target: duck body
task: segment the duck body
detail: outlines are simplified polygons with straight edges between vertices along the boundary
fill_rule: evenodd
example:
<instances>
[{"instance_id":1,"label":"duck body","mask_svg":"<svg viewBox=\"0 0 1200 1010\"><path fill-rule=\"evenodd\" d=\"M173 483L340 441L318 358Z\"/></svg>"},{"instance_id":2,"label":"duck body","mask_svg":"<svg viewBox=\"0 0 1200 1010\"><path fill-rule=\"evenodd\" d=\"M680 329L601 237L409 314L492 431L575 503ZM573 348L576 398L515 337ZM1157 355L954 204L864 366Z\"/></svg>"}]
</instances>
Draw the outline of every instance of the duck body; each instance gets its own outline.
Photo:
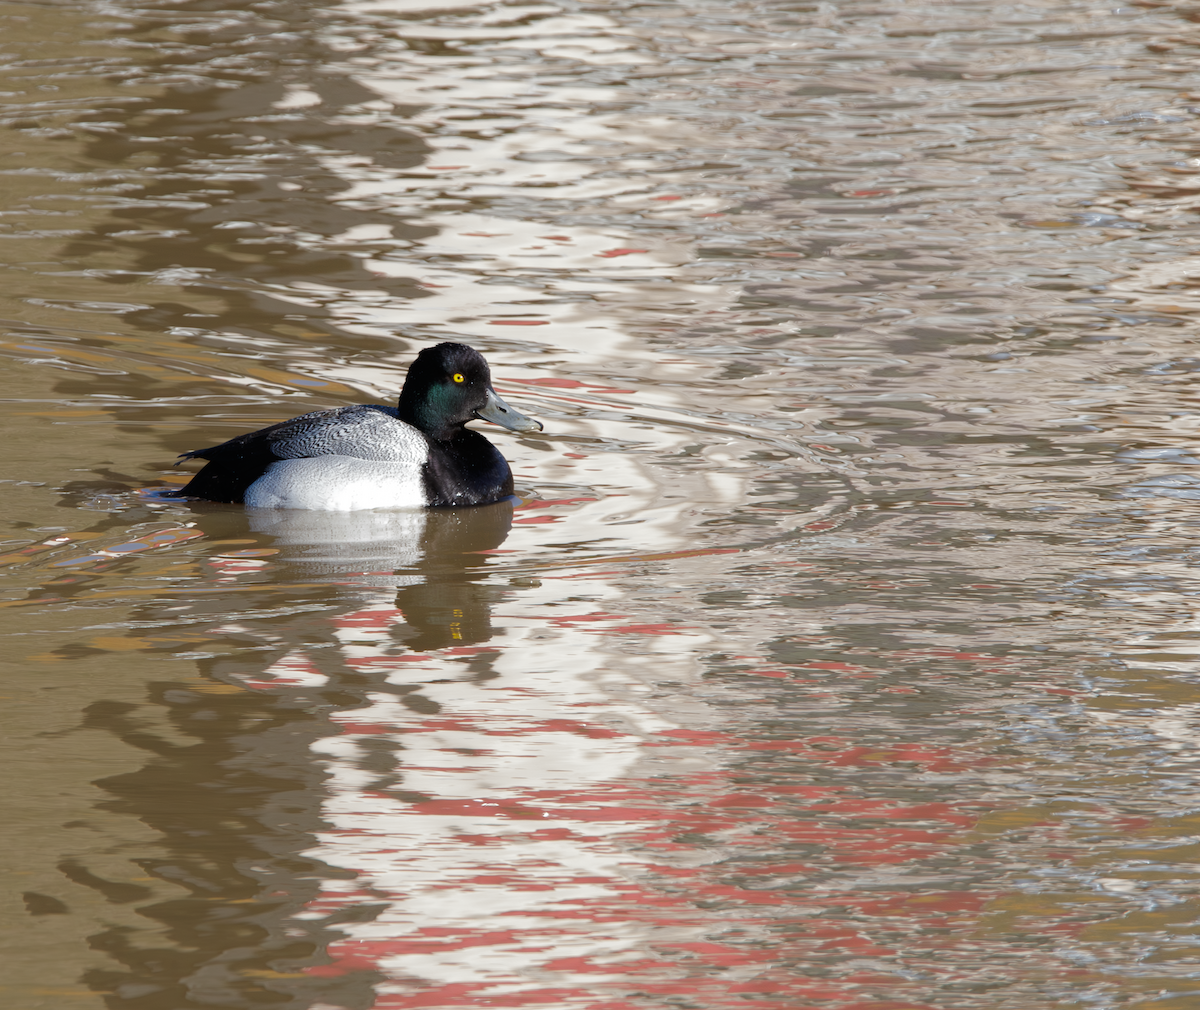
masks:
<instances>
[{"instance_id":1,"label":"duck body","mask_svg":"<svg viewBox=\"0 0 1200 1010\"><path fill-rule=\"evenodd\" d=\"M209 461L187 486L171 496L240 503L259 508L352 511L366 509L480 505L501 500L513 494L512 473L506 460L483 435L464 426L479 417L518 431L541 430L541 424L521 414L502 401L491 387L490 372L482 356L465 344L445 343L423 350L409 370L398 406L353 405L308 413L235 438L220 445L182 454Z\"/></svg>"}]
</instances>

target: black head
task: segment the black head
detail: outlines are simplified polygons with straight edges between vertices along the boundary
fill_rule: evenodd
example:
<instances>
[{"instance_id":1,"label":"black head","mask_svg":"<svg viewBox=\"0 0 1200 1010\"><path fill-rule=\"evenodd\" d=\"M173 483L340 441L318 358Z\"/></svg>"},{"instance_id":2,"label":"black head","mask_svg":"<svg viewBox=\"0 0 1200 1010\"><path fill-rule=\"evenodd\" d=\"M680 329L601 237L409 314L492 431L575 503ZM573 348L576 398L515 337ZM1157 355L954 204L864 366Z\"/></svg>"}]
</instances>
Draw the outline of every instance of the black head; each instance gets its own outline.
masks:
<instances>
[{"instance_id":1,"label":"black head","mask_svg":"<svg viewBox=\"0 0 1200 1010\"><path fill-rule=\"evenodd\" d=\"M489 367L481 354L465 344L445 342L421 351L409 368L398 404L400 418L435 439L449 439L470 420L484 418L516 431L542 429L540 423L520 414L501 400L492 387Z\"/></svg>"}]
</instances>

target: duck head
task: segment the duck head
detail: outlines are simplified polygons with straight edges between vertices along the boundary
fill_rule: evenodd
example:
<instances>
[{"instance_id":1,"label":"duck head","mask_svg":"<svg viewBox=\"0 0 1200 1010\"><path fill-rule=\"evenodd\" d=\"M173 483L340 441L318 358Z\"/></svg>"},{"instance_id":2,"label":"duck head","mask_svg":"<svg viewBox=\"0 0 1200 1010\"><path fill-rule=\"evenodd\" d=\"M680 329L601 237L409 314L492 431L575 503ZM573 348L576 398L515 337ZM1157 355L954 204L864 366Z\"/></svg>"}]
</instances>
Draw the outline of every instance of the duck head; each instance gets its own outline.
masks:
<instances>
[{"instance_id":1,"label":"duck head","mask_svg":"<svg viewBox=\"0 0 1200 1010\"><path fill-rule=\"evenodd\" d=\"M489 367L481 354L465 344L445 342L421 351L409 368L398 402L399 417L434 439L448 440L470 420L483 419L515 431L543 430L541 423L520 413L503 401L492 387Z\"/></svg>"}]
</instances>

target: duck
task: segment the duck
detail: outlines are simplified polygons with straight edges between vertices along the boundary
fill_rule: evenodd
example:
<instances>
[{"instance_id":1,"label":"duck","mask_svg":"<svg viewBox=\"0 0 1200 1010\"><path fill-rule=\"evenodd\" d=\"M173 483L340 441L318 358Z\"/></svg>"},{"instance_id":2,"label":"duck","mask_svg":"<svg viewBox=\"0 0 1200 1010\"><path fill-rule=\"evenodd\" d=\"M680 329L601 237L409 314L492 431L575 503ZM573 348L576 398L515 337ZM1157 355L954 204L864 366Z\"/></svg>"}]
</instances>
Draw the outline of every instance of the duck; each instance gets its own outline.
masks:
<instances>
[{"instance_id":1,"label":"duck","mask_svg":"<svg viewBox=\"0 0 1200 1010\"><path fill-rule=\"evenodd\" d=\"M409 367L396 407L379 404L356 404L307 413L231 439L217 446L182 453L180 458L207 460L186 486L163 496L242 504L257 509L300 509L345 512L368 509L476 506L513 497L513 479L509 463L484 435L465 426L472 420L483 419L519 433L543 429L542 424L507 405L493 389L488 363L476 349L462 343L444 342L422 350Z\"/></svg>"}]
</instances>

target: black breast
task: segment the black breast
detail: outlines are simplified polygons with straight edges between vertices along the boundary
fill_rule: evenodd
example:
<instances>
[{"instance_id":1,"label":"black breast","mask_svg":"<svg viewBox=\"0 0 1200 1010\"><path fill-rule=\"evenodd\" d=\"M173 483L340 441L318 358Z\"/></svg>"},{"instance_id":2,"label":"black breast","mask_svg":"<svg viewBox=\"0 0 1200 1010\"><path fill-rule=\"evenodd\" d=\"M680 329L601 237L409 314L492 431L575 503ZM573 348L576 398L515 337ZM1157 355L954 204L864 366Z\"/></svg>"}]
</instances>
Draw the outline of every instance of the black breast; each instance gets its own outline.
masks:
<instances>
[{"instance_id":1,"label":"black breast","mask_svg":"<svg viewBox=\"0 0 1200 1010\"><path fill-rule=\"evenodd\" d=\"M495 447L480 433L461 427L452 439L444 440L430 440L430 453L423 470L427 498L431 506L476 505L499 501L513 494L513 481L509 464Z\"/></svg>"}]
</instances>

